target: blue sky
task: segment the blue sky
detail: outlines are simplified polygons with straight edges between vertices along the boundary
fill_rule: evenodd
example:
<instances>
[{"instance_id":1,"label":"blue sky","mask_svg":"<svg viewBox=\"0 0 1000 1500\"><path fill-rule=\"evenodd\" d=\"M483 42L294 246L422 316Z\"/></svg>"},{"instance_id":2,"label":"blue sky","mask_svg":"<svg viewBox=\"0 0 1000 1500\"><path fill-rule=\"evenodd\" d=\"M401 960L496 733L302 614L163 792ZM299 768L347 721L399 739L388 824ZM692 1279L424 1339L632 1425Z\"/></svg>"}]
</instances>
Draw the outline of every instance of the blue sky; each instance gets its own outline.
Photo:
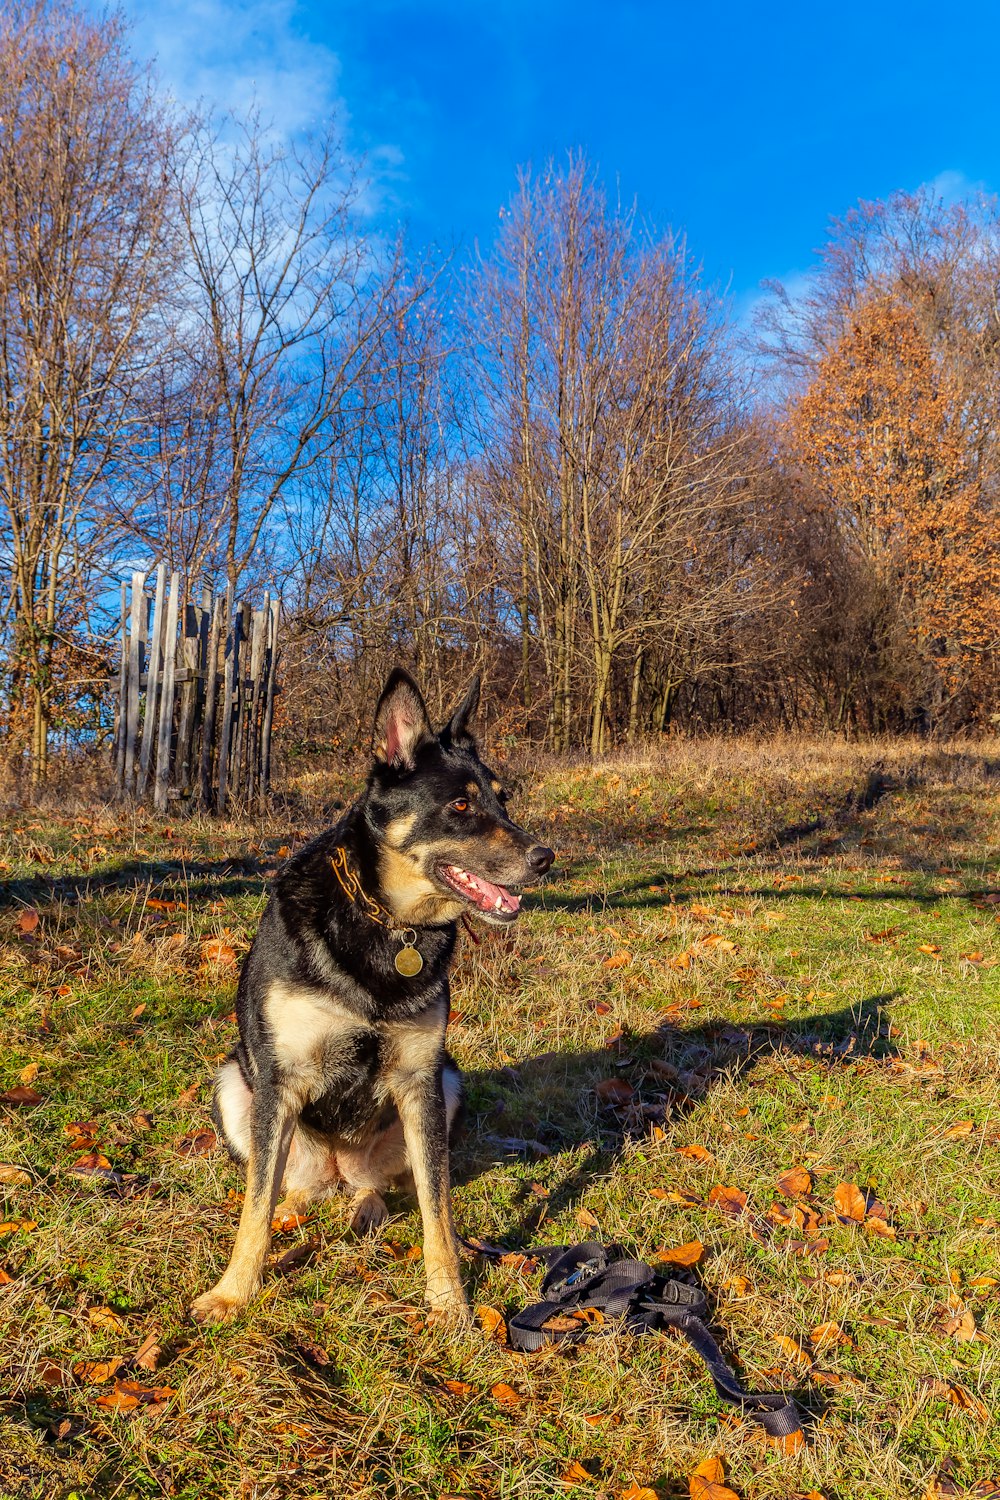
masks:
<instances>
[{"instance_id":1,"label":"blue sky","mask_svg":"<svg viewBox=\"0 0 1000 1500\"><path fill-rule=\"evenodd\" d=\"M948 197L1000 187L1000 112L994 72L1000 36L1000 7L991 4L849 3L833 6L665 3L648 0L465 0L327 0L126 0L140 54L157 54L163 81L186 103L200 97L239 107L256 95L279 128L291 134L338 110L350 149L368 154L373 209L381 220L406 220L417 242L488 244L518 167L581 147L610 185L655 224L682 230L708 281L729 287L739 312L750 306L764 277L794 281L806 271L831 214L843 213L853 202L932 182Z\"/></svg>"}]
</instances>

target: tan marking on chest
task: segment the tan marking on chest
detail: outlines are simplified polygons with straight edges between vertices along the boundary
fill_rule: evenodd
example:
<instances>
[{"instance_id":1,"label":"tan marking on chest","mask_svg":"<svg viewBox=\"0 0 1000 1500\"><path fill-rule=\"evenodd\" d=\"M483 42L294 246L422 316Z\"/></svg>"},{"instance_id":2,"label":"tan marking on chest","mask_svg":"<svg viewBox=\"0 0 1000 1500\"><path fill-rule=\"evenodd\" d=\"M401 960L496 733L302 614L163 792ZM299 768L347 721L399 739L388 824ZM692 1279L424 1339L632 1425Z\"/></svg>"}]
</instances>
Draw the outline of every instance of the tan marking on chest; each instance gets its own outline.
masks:
<instances>
[{"instance_id":1,"label":"tan marking on chest","mask_svg":"<svg viewBox=\"0 0 1000 1500\"><path fill-rule=\"evenodd\" d=\"M299 1080L307 1090L322 1080L322 1065L325 1049L333 1039L367 1028L355 1015L328 993L275 981L270 987L263 1005L264 1015L271 1034L276 1058L288 1080Z\"/></svg>"}]
</instances>

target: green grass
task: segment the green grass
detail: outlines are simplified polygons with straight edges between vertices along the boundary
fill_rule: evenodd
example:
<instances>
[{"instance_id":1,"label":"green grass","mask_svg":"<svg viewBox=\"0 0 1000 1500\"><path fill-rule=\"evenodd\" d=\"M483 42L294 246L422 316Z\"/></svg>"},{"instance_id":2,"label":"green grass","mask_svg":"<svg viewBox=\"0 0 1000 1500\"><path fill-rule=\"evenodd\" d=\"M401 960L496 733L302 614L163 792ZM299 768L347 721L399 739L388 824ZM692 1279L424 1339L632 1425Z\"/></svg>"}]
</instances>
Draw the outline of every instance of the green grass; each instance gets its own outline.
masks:
<instances>
[{"instance_id":1,"label":"green grass","mask_svg":"<svg viewBox=\"0 0 1000 1500\"><path fill-rule=\"evenodd\" d=\"M0 1109L0 1162L23 1169L30 1182L1 1184L4 1221L35 1223L0 1238L0 1495L32 1497L479 1497L618 1496L649 1485L662 1500L688 1495L688 1477L706 1456L724 1456L729 1487L747 1500L821 1493L828 1500L1000 1493L997 1332L1000 1208L998 1079L1000 764L995 747L711 744L600 766L552 764L524 788L520 812L560 853L559 873L512 931L465 945L455 974L451 1047L469 1077L469 1125L455 1153L455 1210L462 1231L513 1248L591 1237L623 1241L644 1255L698 1239L715 1329L749 1385L792 1389L811 1418L807 1445L781 1453L718 1402L698 1360L678 1339L610 1337L524 1359L479 1333L457 1339L423 1321L419 1218L405 1198L379 1241L351 1241L339 1202L276 1241L276 1253L303 1246L299 1263L274 1269L259 1300L233 1325L204 1332L185 1320L187 1304L218 1277L232 1243L241 1184L221 1151L199 1154L214 1063L233 1042L234 956L246 951L275 859L310 830L285 824L212 826L98 812L9 815L0 828L0 1002L5 1020L0 1092L28 1078L41 1103ZM473 1302L504 1312L535 1299L539 1275L470 1259L465 1272ZM129 1411L101 1405L115 1385L74 1375L74 1365L117 1359L120 1376L169 1393ZM833 1209L841 1182L882 1201L889 1233L841 1220ZM811 1173L810 1217L797 1228L776 1179L793 1166ZM99 1152L122 1177L116 1190L66 1168ZM716 1184L745 1191L748 1211L731 1218L708 1200ZM597 1084L625 1079L634 1096L616 1111L601 1105ZM127 1367L150 1333L162 1349L155 1372ZM848 1340L812 1350L809 1331L835 1322ZM94 1121L81 1147L65 1127ZM492 1395L499 1382L518 1393L512 1405ZM20 931L27 907L40 914L34 931ZM593 1478L561 1482L575 1462ZM219 937L222 963L202 949Z\"/></svg>"}]
</instances>

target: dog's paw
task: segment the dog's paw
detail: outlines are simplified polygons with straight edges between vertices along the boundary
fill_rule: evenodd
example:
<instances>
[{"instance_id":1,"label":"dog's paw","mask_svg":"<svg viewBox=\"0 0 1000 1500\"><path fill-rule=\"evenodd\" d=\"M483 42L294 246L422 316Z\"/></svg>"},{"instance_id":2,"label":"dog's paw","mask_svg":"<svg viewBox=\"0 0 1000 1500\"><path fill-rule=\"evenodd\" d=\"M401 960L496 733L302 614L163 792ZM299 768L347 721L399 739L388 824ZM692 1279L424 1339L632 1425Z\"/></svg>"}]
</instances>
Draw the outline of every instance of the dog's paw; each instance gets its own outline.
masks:
<instances>
[{"instance_id":1,"label":"dog's paw","mask_svg":"<svg viewBox=\"0 0 1000 1500\"><path fill-rule=\"evenodd\" d=\"M475 1326L472 1311L463 1295L452 1300L432 1302L426 1319L428 1326L442 1328L447 1331L455 1333L467 1333Z\"/></svg>"},{"instance_id":2,"label":"dog's paw","mask_svg":"<svg viewBox=\"0 0 1000 1500\"><path fill-rule=\"evenodd\" d=\"M352 1215L350 1228L356 1235L365 1236L374 1233L388 1218L388 1208L380 1195L372 1190L357 1195L352 1202Z\"/></svg>"},{"instance_id":3,"label":"dog's paw","mask_svg":"<svg viewBox=\"0 0 1000 1500\"><path fill-rule=\"evenodd\" d=\"M200 1324L205 1325L222 1323L231 1319L246 1305L246 1300L231 1297L218 1286L196 1298L191 1307L190 1314L193 1320Z\"/></svg>"}]
</instances>

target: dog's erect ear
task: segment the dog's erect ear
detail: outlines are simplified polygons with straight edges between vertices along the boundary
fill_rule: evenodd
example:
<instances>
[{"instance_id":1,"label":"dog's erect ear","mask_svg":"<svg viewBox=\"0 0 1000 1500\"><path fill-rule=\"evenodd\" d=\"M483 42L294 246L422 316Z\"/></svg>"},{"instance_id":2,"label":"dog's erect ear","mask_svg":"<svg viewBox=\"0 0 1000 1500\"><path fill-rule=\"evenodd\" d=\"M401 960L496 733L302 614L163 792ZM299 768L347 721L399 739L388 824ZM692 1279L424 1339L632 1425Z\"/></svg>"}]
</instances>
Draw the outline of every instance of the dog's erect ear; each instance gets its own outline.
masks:
<instances>
[{"instance_id":1,"label":"dog's erect ear","mask_svg":"<svg viewBox=\"0 0 1000 1500\"><path fill-rule=\"evenodd\" d=\"M475 674L464 697L441 732L440 739L446 745L452 744L456 745L475 746L475 741L468 728L468 723L475 713L479 704L481 681L479 674Z\"/></svg>"},{"instance_id":2,"label":"dog's erect ear","mask_svg":"<svg viewBox=\"0 0 1000 1500\"><path fill-rule=\"evenodd\" d=\"M432 731L422 695L414 680L402 668L395 668L390 675L383 690L376 710L373 735L373 753L376 759L389 765L412 768L418 746L432 738Z\"/></svg>"}]
</instances>

